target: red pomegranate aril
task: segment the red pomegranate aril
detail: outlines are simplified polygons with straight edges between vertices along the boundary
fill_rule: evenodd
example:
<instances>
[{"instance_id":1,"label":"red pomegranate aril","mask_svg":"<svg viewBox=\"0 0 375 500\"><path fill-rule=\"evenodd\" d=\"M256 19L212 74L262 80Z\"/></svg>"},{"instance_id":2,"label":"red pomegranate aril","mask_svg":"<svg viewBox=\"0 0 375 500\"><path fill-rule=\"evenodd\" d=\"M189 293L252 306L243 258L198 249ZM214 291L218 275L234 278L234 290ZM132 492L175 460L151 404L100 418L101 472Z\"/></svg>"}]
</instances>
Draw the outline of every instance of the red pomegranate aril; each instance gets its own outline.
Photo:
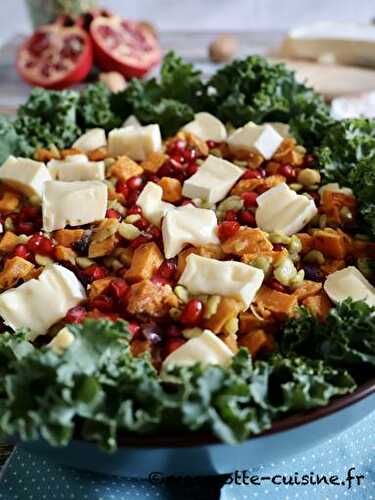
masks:
<instances>
[{"instance_id":1,"label":"red pomegranate aril","mask_svg":"<svg viewBox=\"0 0 375 500\"><path fill-rule=\"evenodd\" d=\"M24 206L22 210L20 216L21 220L24 221L31 221L39 217L40 213L40 209L36 207L30 206Z\"/></svg>"},{"instance_id":2,"label":"red pomegranate aril","mask_svg":"<svg viewBox=\"0 0 375 500\"><path fill-rule=\"evenodd\" d=\"M216 147L219 143L218 143L213 140L207 140L206 143L209 149L212 149Z\"/></svg>"},{"instance_id":3,"label":"red pomegranate aril","mask_svg":"<svg viewBox=\"0 0 375 500\"><path fill-rule=\"evenodd\" d=\"M127 212L127 215L137 215L142 213L142 212L141 208L137 206L132 206L134 207L130 207Z\"/></svg>"},{"instance_id":4,"label":"red pomegranate aril","mask_svg":"<svg viewBox=\"0 0 375 500\"><path fill-rule=\"evenodd\" d=\"M122 180L118 180L115 186L116 192L119 193L123 194L124 197L127 198L129 191L129 189L127 185L127 182Z\"/></svg>"},{"instance_id":5,"label":"red pomegranate aril","mask_svg":"<svg viewBox=\"0 0 375 500\"><path fill-rule=\"evenodd\" d=\"M162 234L160 229L159 228L155 226L150 226L148 230L148 234L150 235L152 239L156 240L160 238L161 238Z\"/></svg>"},{"instance_id":6,"label":"red pomegranate aril","mask_svg":"<svg viewBox=\"0 0 375 500\"><path fill-rule=\"evenodd\" d=\"M287 181L291 181L295 179L296 177L296 173L294 168L290 165L283 165L278 168L277 173L280 175L282 175L287 178L286 179Z\"/></svg>"},{"instance_id":7,"label":"red pomegranate aril","mask_svg":"<svg viewBox=\"0 0 375 500\"><path fill-rule=\"evenodd\" d=\"M102 266L100 266L96 264L93 264L87 268L83 271L83 273L90 281L90 282L104 278L108 275L108 272L106 268Z\"/></svg>"},{"instance_id":8,"label":"red pomegranate aril","mask_svg":"<svg viewBox=\"0 0 375 500\"><path fill-rule=\"evenodd\" d=\"M177 139L169 144L167 148L167 152L168 154L172 154L176 152L180 152L184 150L186 147L186 141L185 141L182 139Z\"/></svg>"},{"instance_id":9,"label":"red pomegranate aril","mask_svg":"<svg viewBox=\"0 0 375 500\"><path fill-rule=\"evenodd\" d=\"M138 176L135 176L127 180L127 186L130 190L135 191L133 190L138 190L142 187L143 183L144 182L142 177Z\"/></svg>"},{"instance_id":10,"label":"red pomegranate aril","mask_svg":"<svg viewBox=\"0 0 375 500\"><path fill-rule=\"evenodd\" d=\"M84 307L80 306L76 306L76 307L71 308L67 313L65 317L65 321L68 323L80 323L86 318L87 312Z\"/></svg>"},{"instance_id":11,"label":"red pomegranate aril","mask_svg":"<svg viewBox=\"0 0 375 500\"><path fill-rule=\"evenodd\" d=\"M256 226L256 221L253 212L249 211L243 211L239 213L239 219L241 223L247 226L253 227Z\"/></svg>"},{"instance_id":12,"label":"red pomegranate aril","mask_svg":"<svg viewBox=\"0 0 375 500\"><path fill-rule=\"evenodd\" d=\"M237 211L233 210L229 210L225 212L224 216L224 220L227 221L237 221L238 217L238 215Z\"/></svg>"},{"instance_id":13,"label":"red pomegranate aril","mask_svg":"<svg viewBox=\"0 0 375 500\"><path fill-rule=\"evenodd\" d=\"M186 177L190 177L194 175L198 170L198 164L194 163L190 163L187 167L185 171L186 175Z\"/></svg>"},{"instance_id":14,"label":"red pomegranate aril","mask_svg":"<svg viewBox=\"0 0 375 500\"><path fill-rule=\"evenodd\" d=\"M185 325L192 326L197 325L201 319L203 314L203 304L201 300L195 299L190 299L185 306L179 318L180 322Z\"/></svg>"},{"instance_id":15,"label":"red pomegranate aril","mask_svg":"<svg viewBox=\"0 0 375 500\"><path fill-rule=\"evenodd\" d=\"M141 245L148 242L153 239L151 234L145 234L145 235L141 235L131 241L130 246L130 248L135 249L139 247Z\"/></svg>"},{"instance_id":16,"label":"red pomegranate aril","mask_svg":"<svg viewBox=\"0 0 375 500\"><path fill-rule=\"evenodd\" d=\"M149 182L153 182L157 184L159 183L160 179L158 176L152 173L148 173L147 176L147 181Z\"/></svg>"},{"instance_id":17,"label":"red pomegranate aril","mask_svg":"<svg viewBox=\"0 0 375 500\"><path fill-rule=\"evenodd\" d=\"M247 208L253 207L257 207L257 200L258 194L250 191L251 192L245 192L241 194L241 198L242 198L244 202L244 206Z\"/></svg>"},{"instance_id":18,"label":"red pomegranate aril","mask_svg":"<svg viewBox=\"0 0 375 500\"><path fill-rule=\"evenodd\" d=\"M183 155L184 160L189 163L194 161L197 157L197 151L193 148L189 147L191 148L185 148L182 153Z\"/></svg>"},{"instance_id":19,"label":"red pomegranate aril","mask_svg":"<svg viewBox=\"0 0 375 500\"><path fill-rule=\"evenodd\" d=\"M133 190L131 191L130 191L126 199L126 204L128 207L132 207L137 201L138 197L140 193L141 192Z\"/></svg>"},{"instance_id":20,"label":"red pomegranate aril","mask_svg":"<svg viewBox=\"0 0 375 500\"><path fill-rule=\"evenodd\" d=\"M225 240L237 233L237 232L240 228L240 224L238 222L234 221L225 221L218 225L218 235L220 240Z\"/></svg>"},{"instance_id":21,"label":"red pomegranate aril","mask_svg":"<svg viewBox=\"0 0 375 500\"><path fill-rule=\"evenodd\" d=\"M141 331L141 329L139 325L135 323L128 323L128 329L133 338L137 337L140 335Z\"/></svg>"},{"instance_id":22,"label":"red pomegranate aril","mask_svg":"<svg viewBox=\"0 0 375 500\"><path fill-rule=\"evenodd\" d=\"M126 281L120 278L116 278L111 281L111 282L108 288L108 293L114 298L118 300L120 300L124 298L127 294L129 290L129 286L126 282Z\"/></svg>"},{"instance_id":23,"label":"red pomegranate aril","mask_svg":"<svg viewBox=\"0 0 375 500\"><path fill-rule=\"evenodd\" d=\"M143 218L141 218L139 219L133 223L138 229L142 230L146 230L150 225L150 223L145 219Z\"/></svg>"},{"instance_id":24,"label":"red pomegranate aril","mask_svg":"<svg viewBox=\"0 0 375 500\"><path fill-rule=\"evenodd\" d=\"M117 210L110 208L112 209L107 209L105 217L108 218L115 218L113 219L121 220L122 216Z\"/></svg>"},{"instance_id":25,"label":"red pomegranate aril","mask_svg":"<svg viewBox=\"0 0 375 500\"><path fill-rule=\"evenodd\" d=\"M285 247L283 244L279 243L274 243L273 246L273 250L279 252L277 251L282 251L286 248Z\"/></svg>"},{"instance_id":26,"label":"red pomegranate aril","mask_svg":"<svg viewBox=\"0 0 375 500\"><path fill-rule=\"evenodd\" d=\"M287 288L274 278L273 278L268 282L268 286L273 289L280 292L285 293L287 293Z\"/></svg>"},{"instance_id":27,"label":"red pomegranate aril","mask_svg":"<svg viewBox=\"0 0 375 500\"><path fill-rule=\"evenodd\" d=\"M171 325L167 328L166 332L166 336L171 337L180 337L181 335L181 327L180 327L176 325Z\"/></svg>"},{"instance_id":28,"label":"red pomegranate aril","mask_svg":"<svg viewBox=\"0 0 375 500\"><path fill-rule=\"evenodd\" d=\"M167 356L176 350L180 347L186 342L184 339L180 338L172 338L167 340L165 347L166 356Z\"/></svg>"},{"instance_id":29,"label":"red pomegranate aril","mask_svg":"<svg viewBox=\"0 0 375 500\"><path fill-rule=\"evenodd\" d=\"M177 152L170 155L170 157L169 161L172 162L174 167L178 167L185 163L185 158L181 153Z\"/></svg>"},{"instance_id":30,"label":"red pomegranate aril","mask_svg":"<svg viewBox=\"0 0 375 500\"><path fill-rule=\"evenodd\" d=\"M163 277L159 275L155 275L155 276L151 278L152 283L153 283L159 286L163 286L168 285L172 286L173 285L172 281Z\"/></svg>"},{"instance_id":31,"label":"red pomegranate aril","mask_svg":"<svg viewBox=\"0 0 375 500\"><path fill-rule=\"evenodd\" d=\"M54 252L54 246L52 241L40 234L36 234L29 239L26 245L29 250L35 254L39 254L48 256L52 256Z\"/></svg>"},{"instance_id":32,"label":"red pomegranate aril","mask_svg":"<svg viewBox=\"0 0 375 500\"><path fill-rule=\"evenodd\" d=\"M259 179L263 178L262 172L258 170L248 170L242 175L241 180L254 179L256 178Z\"/></svg>"},{"instance_id":33,"label":"red pomegranate aril","mask_svg":"<svg viewBox=\"0 0 375 500\"><path fill-rule=\"evenodd\" d=\"M15 257L16 256L17 256L27 260L31 257L31 254L26 245L20 244L18 244L14 249L13 253Z\"/></svg>"},{"instance_id":34,"label":"red pomegranate aril","mask_svg":"<svg viewBox=\"0 0 375 500\"><path fill-rule=\"evenodd\" d=\"M108 313L113 312L114 306L113 300L112 298L105 295L100 295L96 297L91 301L90 306L93 309L97 309L102 312Z\"/></svg>"},{"instance_id":35,"label":"red pomegranate aril","mask_svg":"<svg viewBox=\"0 0 375 500\"><path fill-rule=\"evenodd\" d=\"M158 274L162 277L168 280L173 279L175 275L177 268L176 262L172 259L168 259L163 262L158 270Z\"/></svg>"},{"instance_id":36,"label":"red pomegranate aril","mask_svg":"<svg viewBox=\"0 0 375 500\"><path fill-rule=\"evenodd\" d=\"M35 228L33 222L19 222L16 227L16 232L19 234L31 235L32 234L35 232Z\"/></svg>"},{"instance_id":37,"label":"red pomegranate aril","mask_svg":"<svg viewBox=\"0 0 375 500\"><path fill-rule=\"evenodd\" d=\"M304 167L307 168L312 168L314 167L316 163L316 159L314 155L310 154L306 154L308 155L305 155L303 162Z\"/></svg>"}]
</instances>

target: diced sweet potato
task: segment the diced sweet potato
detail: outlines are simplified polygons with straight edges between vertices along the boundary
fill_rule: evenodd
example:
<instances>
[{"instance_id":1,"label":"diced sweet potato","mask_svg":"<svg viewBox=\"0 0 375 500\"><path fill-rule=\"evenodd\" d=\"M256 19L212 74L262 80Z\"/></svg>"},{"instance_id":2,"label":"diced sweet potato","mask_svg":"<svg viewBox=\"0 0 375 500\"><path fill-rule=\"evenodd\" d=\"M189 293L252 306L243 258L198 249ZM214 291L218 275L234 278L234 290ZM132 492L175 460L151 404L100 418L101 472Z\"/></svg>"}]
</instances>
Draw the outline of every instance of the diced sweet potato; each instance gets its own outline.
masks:
<instances>
[{"instance_id":1,"label":"diced sweet potato","mask_svg":"<svg viewBox=\"0 0 375 500\"><path fill-rule=\"evenodd\" d=\"M152 317L161 317L166 315L171 307L176 307L178 304L178 300L169 285L162 286L149 280L145 280L136 283L131 286L128 301L128 310L131 314L142 315L146 314Z\"/></svg>"},{"instance_id":2,"label":"diced sweet potato","mask_svg":"<svg viewBox=\"0 0 375 500\"><path fill-rule=\"evenodd\" d=\"M20 279L24 279L31 271L35 267L32 263L20 257L16 256L6 260L4 265L4 269L0 273L0 289L6 289L10 288L16 284Z\"/></svg>"},{"instance_id":3,"label":"diced sweet potato","mask_svg":"<svg viewBox=\"0 0 375 500\"><path fill-rule=\"evenodd\" d=\"M222 243L222 248L225 253L238 255L251 254L261 254L265 252L269 252L273 250L273 245L269 240L267 234L258 228L243 228Z\"/></svg>"},{"instance_id":4,"label":"diced sweet potato","mask_svg":"<svg viewBox=\"0 0 375 500\"><path fill-rule=\"evenodd\" d=\"M223 331L224 325L230 320L236 317L239 313L243 307L242 304L233 298L229 297L222 297L218 307L216 313L212 315L209 319L205 320L205 328L209 329L215 333L219 333Z\"/></svg>"},{"instance_id":5,"label":"diced sweet potato","mask_svg":"<svg viewBox=\"0 0 375 500\"><path fill-rule=\"evenodd\" d=\"M305 299L305 298L310 296L315 295L321 290L322 286L322 284L317 282L306 280L292 293L297 297L298 301L301 301Z\"/></svg>"},{"instance_id":6,"label":"diced sweet potato","mask_svg":"<svg viewBox=\"0 0 375 500\"><path fill-rule=\"evenodd\" d=\"M281 292L275 290L263 285L257 294L255 298L255 303L269 310L278 319L283 320L289 317L294 315L296 308L298 304L297 297L292 294L288 294Z\"/></svg>"},{"instance_id":7,"label":"diced sweet potato","mask_svg":"<svg viewBox=\"0 0 375 500\"><path fill-rule=\"evenodd\" d=\"M273 330L276 325L275 319L273 318L271 313L268 310L268 316L262 318L261 316L255 315L253 312L248 311L242 312L239 316L239 331L242 335L252 330L258 329L262 329Z\"/></svg>"},{"instance_id":8,"label":"diced sweet potato","mask_svg":"<svg viewBox=\"0 0 375 500\"><path fill-rule=\"evenodd\" d=\"M82 154L82 153L79 149L75 148L68 148L60 151L60 155L62 159L65 159L71 156Z\"/></svg>"},{"instance_id":9,"label":"diced sweet potato","mask_svg":"<svg viewBox=\"0 0 375 500\"><path fill-rule=\"evenodd\" d=\"M89 300L92 300L99 295L101 295L108 287L112 280L112 278L110 277L107 277L93 281L90 285L89 292Z\"/></svg>"},{"instance_id":10,"label":"diced sweet potato","mask_svg":"<svg viewBox=\"0 0 375 500\"><path fill-rule=\"evenodd\" d=\"M74 265L77 254L74 250L69 247L66 247L62 245L57 245L55 248L55 255L57 260L60 261L69 261Z\"/></svg>"},{"instance_id":11,"label":"diced sweet potato","mask_svg":"<svg viewBox=\"0 0 375 500\"><path fill-rule=\"evenodd\" d=\"M180 252L178 256L177 271L177 275L180 276L184 269L186 264L186 260L189 255L193 253L200 256L205 257L212 258L218 260L223 259L224 255L223 251L219 245L206 245L208 246L193 247L189 247Z\"/></svg>"},{"instance_id":12,"label":"diced sweet potato","mask_svg":"<svg viewBox=\"0 0 375 500\"><path fill-rule=\"evenodd\" d=\"M139 246L134 252L131 266L125 275L126 280L132 283L150 279L161 265L164 259L162 254L158 246L153 241Z\"/></svg>"},{"instance_id":13,"label":"diced sweet potato","mask_svg":"<svg viewBox=\"0 0 375 500\"><path fill-rule=\"evenodd\" d=\"M234 195L239 196L245 192L252 191L256 191L256 189L264 184L264 179L261 179L255 178L253 179L247 179L241 180L235 185L231 191L231 195Z\"/></svg>"},{"instance_id":14,"label":"diced sweet potato","mask_svg":"<svg viewBox=\"0 0 375 500\"><path fill-rule=\"evenodd\" d=\"M291 138L286 138L282 143L273 157L274 160L283 164L288 164L293 166L297 166L301 165L303 161L304 153L299 151L296 147L296 143L295 139Z\"/></svg>"},{"instance_id":15,"label":"diced sweet potato","mask_svg":"<svg viewBox=\"0 0 375 500\"><path fill-rule=\"evenodd\" d=\"M248 332L248 333L244 335L239 337L239 345L247 348L251 354L254 359L261 350L271 352L274 348L274 343L271 335L267 334L263 329L259 329Z\"/></svg>"},{"instance_id":16,"label":"diced sweet potato","mask_svg":"<svg viewBox=\"0 0 375 500\"><path fill-rule=\"evenodd\" d=\"M156 173L159 169L165 162L168 158L169 157L165 154L160 152L152 152L141 164L141 166L144 170L152 173Z\"/></svg>"},{"instance_id":17,"label":"diced sweet potato","mask_svg":"<svg viewBox=\"0 0 375 500\"><path fill-rule=\"evenodd\" d=\"M301 253L303 254L307 254L313 247L313 238L310 234L306 233L298 233L296 236L298 237L302 245L302 248Z\"/></svg>"},{"instance_id":18,"label":"diced sweet potato","mask_svg":"<svg viewBox=\"0 0 375 500\"><path fill-rule=\"evenodd\" d=\"M162 187L163 193L163 200L167 202L176 202L182 199L182 189L181 182L177 179L169 177L162 177L158 184Z\"/></svg>"},{"instance_id":19,"label":"diced sweet potato","mask_svg":"<svg viewBox=\"0 0 375 500\"><path fill-rule=\"evenodd\" d=\"M49 149L43 148L39 148L35 151L34 156L35 160L43 162L47 162L53 159L60 159L60 154L58 150L57 149L54 151Z\"/></svg>"},{"instance_id":20,"label":"diced sweet potato","mask_svg":"<svg viewBox=\"0 0 375 500\"><path fill-rule=\"evenodd\" d=\"M325 256L330 257L334 259L345 259L347 252L347 244L344 237L342 232L331 230L323 229L325 230L318 230L314 231L313 238L313 247L318 250L322 252Z\"/></svg>"},{"instance_id":21,"label":"diced sweet potato","mask_svg":"<svg viewBox=\"0 0 375 500\"><path fill-rule=\"evenodd\" d=\"M108 157L108 149L105 145L101 147L88 152L87 155L90 161L102 161Z\"/></svg>"},{"instance_id":22,"label":"diced sweet potato","mask_svg":"<svg viewBox=\"0 0 375 500\"><path fill-rule=\"evenodd\" d=\"M131 341L130 347L132 355L135 357L141 356L143 354L148 351L151 351L152 346L150 341L145 339L146 340L140 339L135 339Z\"/></svg>"},{"instance_id":23,"label":"diced sweet potato","mask_svg":"<svg viewBox=\"0 0 375 500\"><path fill-rule=\"evenodd\" d=\"M109 176L112 176L124 181L126 181L131 178L135 176L141 175L143 172L143 168L135 162L126 156L120 156L117 160L109 169Z\"/></svg>"},{"instance_id":24,"label":"diced sweet potato","mask_svg":"<svg viewBox=\"0 0 375 500\"><path fill-rule=\"evenodd\" d=\"M261 252L245 254L241 256L241 261L244 263L249 264L251 265L254 260L258 257L260 256L269 258L272 261L273 265L277 265L278 261L288 256L288 251L285 247L284 249L277 251L261 251Z\"/></svg>"},{"instance_id":25,"label":"diced sweet potato","mask_svg":"<svg viewBox=\"0 0 375 500\"><path fill-rule=\"evenodd\" d=\"M266 177L264 181L264 185L266 189L269 189L278 185L282 183L286 182L286 178L283 176L278 174L274 174L276 175L273 175Z\"/></svg>"},{"instance_id":26,"label":"diced sweet potato","mask_svg":"<svg viewBox=\"0 0 375 500\"><path fill-rule=\"evenodd\" d=\"M200 152L202 156L207 156L209 152L209 150L206 141L203 140L194 134L189 132L184 132L185 137L188 143L194 147Z\"/></svg>"},{"instance_id":27,"label":"diced sweet potato","mask_svg":"<svg viewBox=\"0 0 375 500\"><path fill-rule=\"evenodd\" d=\"M326 260L325 263L320 266L321 271L326 275L328 275L334 272L342 269L346 266L345 261L344 259L329 259L331 260Z\"/></svg>"},{"instance_id":28,"label":"diced sweet potato","mask_svg":"<svg viewBox=\"0 0 375 500\"><path fill-rule=\"evenodd\" d=\"M0 194L0 212L11 212L15 210L19 207L21 199L21 196L16 193L12 191L5 191L1 193Z\"/></svg>"},{"instance_id":29,"label":"diced sweet potato","mask_svg":"<svg viewBox=\"0 0 375 500\"><path fill-rule=\"evenodd\" d=\"M116 235L109 236L110 237L100 241L93 241L90 243L88 255L89 258L96 258L110 255L116 247L119 241Z\"/></svg>"},{"instance_id":30,"label":"diced sweet potato","mask_svg":"<svg viewBox=\"0 0 375 500\"><path fill-rule=\"evenodd\" d=\"M277 172L281 165L279 162L271 161L269 161L266 166L266 171L269 176L277 174Z\"/></svg>"},{"instance_id":31,"label":"diced sweet potato","mask_svg":"<svg viewBox=\"0 0 375 500\"><path fill-rule=\"evenodd\" d=\"M341 209L346 206L355 217L356 211L357 201L355 197L341 192L337 192L328 190L325 190L322 197L321 206L321 211L326 214L329 220L333 221L339 224L342 222L342 218Z\"/></svg>"},{"instance_id":32,"label":"diced sweet potato","mask_svg":"<svg viewBox=\"0 0 375 500\"><path fill-rule=\"evenodd\" d=\"M16 234L10 231L6 231L0 241L0 254L6 254L11 252L15 248L18 243L18 238Z\"/></svg>"},{"instance_id":33,"label":"diced sweet potato","mask_svg":"<svg viewBox=\"0 0 375 500\"><path fill-rule=\"evenodd\" d=\"M238 339L236 334L231 334L226 336L223 335L218 337L227 345L227 346L235 355L238 351Z\"/></svg>"},{"instance_id":34,"label":"diced sweet potato","mask_svg":"<svg viewBox=\"0 0 375 500\"><path fill-rule=\"evenodd\" d=\"M85 231L81 229L63 229L56 231L54 234L54 238L58 244L63 246L66 247L70 247L74 242L81 240L84 235Z\"/></svg>"},{"instance_id":35,"label":"diced sweet potato","mask_svg":"<svg viewBox=\"0 0 375 500\"><path fill-rule=\"evenodd\" d=\"M321 321L324 320L332 307L332 305L328 297L324 292L320 292L319 294L305 298L303 304L309 311L317 316Z\"/></svg>"}]
</instances>

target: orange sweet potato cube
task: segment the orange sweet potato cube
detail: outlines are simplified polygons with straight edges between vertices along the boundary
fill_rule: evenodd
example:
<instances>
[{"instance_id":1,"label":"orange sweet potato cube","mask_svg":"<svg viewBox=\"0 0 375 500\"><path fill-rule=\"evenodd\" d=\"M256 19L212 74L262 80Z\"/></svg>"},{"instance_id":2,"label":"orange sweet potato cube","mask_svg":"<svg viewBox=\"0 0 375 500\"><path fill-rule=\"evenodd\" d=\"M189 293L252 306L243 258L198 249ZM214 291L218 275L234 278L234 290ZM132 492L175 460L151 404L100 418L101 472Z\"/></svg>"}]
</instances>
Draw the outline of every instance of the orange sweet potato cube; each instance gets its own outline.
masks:
<instances>
[{"instance_id":1,"label":"orange sweet potato cube","mask_svg":"<svg viewBox=\"0 0 375 500\"><path fill-rule=\"evenodd\" d=\"M149 280L143 280L132 285L129 293L127 310L132 314L141 315L147 315L153 317L161 317L166 315L171 307L176 307L178 300L169 285L162 286Z\"/></svg>"},{"instance_id":2,"label":"orange sweet potato cube","mask_svg":"<svg viewBox=\"0 0 375 500\"><path fill-rule=\"evenodd\" d=\"M332 307L332 304L328 297L324 292L320 292L319 294L312 296L307 297L302 303L309 311L317 316L319 320L323 321L326 317Z\"/></svg>"},{"instance_id":3,"label":"orange sweet potato cube","mask_svg":"<svg viewBox=\"0 0 375 500\"><path fill-rule=\"evenodd\" d=\"M231 195L235 195L240 196L242 193L250 191L255 191L258 187L263 185L265 180L261 179L255 178L253 179L248 179L240 180L234 187L231 191Z\"/></svg>"},{"instance_id":4,"label":"orange sweet potato cube","mask_svg":"<svg viewBox=\"0 0 375 500\"><path fill-rule=\"evenodd\" d=\"M132 283L150 279L154 274L163 262L164 259L159 248L153 241L139 246L134 252L130 268L125 275L126 280Z\"/></svg>"},{"instance_id":5,"label":"orange sweet potato cube","mask_svg":"<svg viewBox=\"0 0 375 500\"><path fill-rule=\"evenodd\" d=\"M209 318L205 322L205 327L215 333L219 333L222 332L225 325L228 321L234 318L238 315L242 308L242 304L233 298L229 297L222 297L216 312Z\"/></svg>"},{"instance_id":6,"label":"orange sweet potato cube","mask_svg":"<svg viewBox=\"0 0 375 500\"><path fill-rule=\"evenodd\" d=\"M18 238L16 234L10 231L7 231L1 239L0 242L0 254L5 254L9 253L15 248L18 243Z\"/></svg>"},{"instance_id":7,"label":"orange sweet potato cube","mask_svg":"<svg viewBox=\"0 0 375 500\"><path fill-rule=\"evenodd\" d=\"M298 233L296 236L298 237L302 245L302 249L301 253L303 254L307 254L313 247L313 238L310 234L306 233Z\"/></svg>"},{"instance_id":8,"label":"orange sweet potato cube","mask_svg":"<svg viewBox=\"0 0 375 500\"><path fill-rule=\"evenodd\" d=\"M24 279L31 271L35 267L32 263L20 257L16 256L5 261L4 269L0 273L0 288L5 289L9 288L15 285L20 279Z\"/></svg>"},{"instance_id":9,"label":"orange sweet potato cube","mask_svg":"<svg viewBox=\"0 0 375 500\"><path fill-rule=\"evenodd\" d=\"M11 212L17 209L19 205L21 200L21 196L12 191L4 191L4 192L0 194L0 212Z\"/></svg>"},{"instance_id":10,"label":"orange sweet potato cube","mask_svg":"<svg viewBox=\"0 0 375 500\"><path fill-rule=\"evenodd\" d=\"M153 173L156 173L168 158L169 157L165 154L160 152L152 152L141 164L142 168L146 171Z\"/></svg>"},{"instance_id":11,"label":"orange sweet potato cube","mask_svg":"<svg viewBox=\"0 0 375 500\"><path fill-rule=\"evenodd\" d=\"M60 261L68 261L72 263L73 265L75 262L75 258L77 255L75 251L69 247L66 247L62 245L57 245L55 248L55 255L57 260Z\"/></svg>"},{"instance_id":12,"label":"orange sweet potato cube","mask_svg":"<svg viewBox=\"0 0 375 500\"><path fill-rule=\"evenodd\" d=\"M113 279L110 277L104 277L106 278L99 279L92 282L89 289L89 300L92 300L99 295L100 295L107 289Z\"/></svg>"},{"instance_id":13,"label":"orange sweet potato cube","mask_svg":"<svg viewBox=\"0 0 375 500\"><path fill-rule=\"evenodd\" d=\"M275 290L263 285L257 294L255 298L255 303L258 305L267 309L278 319L282 320L294 315L298 305L298 301L296 296L292 294L288 294L281 292Z\"/></svg>"},{"instance_id":14,"label":"orange sweet potato cube","mask_svg":"<svg viewBox=\"0 0 375 500\"><path fill-rule=\"evenodd\" d=\"M81 240L84 235L84 230L80 229L63 229L56 231L54 234L54 238L58 244L66 247L70 247L74 242Z\"/></svg>"},{"instance_id":15,"label":"orange sweet potato cube","mask_svg":"<svg viewBox=\"0 0 375 500\"><path fill-rule=\"evenodd\" d=\"M219 260L223 259L224 255L223 251L219 245L215 245L211 244L213 245L209 245L197 247L189 247L180 252L178 256L177 269L177 275L180 276L183 272L186 265L186 260L189 255L193 253L200 256L214 259Z\"/></svg>"},{"instance_id":16,"label":"orange sweet potato cube","mask_svg":"<svg viewBox=\"0 0 375 500\"><path fill-rule=\"evenodd\" d=\"M119 240L116 235L113 235L103 240L92 241L89 247L88 258L96 258L111 255L117 245Z\"/></svg>"},{"instance_id":17,"label":"orange sweet potato cube","mask_svg":"<svg viewBox=\"0 0 375 500\"><path fill-rule=\"evenodd\" d=\"M239 337L239 345L247 348L251 354L254 359L260 351L260 350L264 350L270 352L274 349L274 343L271 335L266 333L263 329L257 329L252 331L251 331L244 335Z\"/></svg>"},{"instance_id":18,"label":"orange sweet potato cube","mask_svg":"<svg viewBox=\"0 0 375 500\"><path fill-rule=\"evenodd\" d=\"M90 161L102 161L108 157L108 148L105 146L98 148L88 152L87 155Z\"/></svg>"},{"instance_id":19,"label":"orange sweet potato cube","mask_svg":"<svg viewBox=\"0 0 375 500\"><path fill-rule=\"evenodd\" d=\"M252 330L261 329L274 330L275 326L277 326L275 320L272 316L270 312L268 312L268 316L264 317L264 318L258 315L253 314L252 312L247 311L243 312L239 316L239 331L242 335Z\"/></svg>"},{"instance_id":20,"label":"orange sweet potato cube","mask_svg":"<svg viewBox=\"0 0 375 500\"><path fill-rule=\"evenodd\" d=\"M315 295L322 289L322 283L306 280L292 293L297 297L298 301L301 301L310 296Z\"/></svg>"},{"instance_id":21,"label":"orange sweet potato cube","mask_svg":"<svg viewBox=\"0 0 375 500\"><path fill-rule=\"evenodd\" d=\"M163 193L163 200L167 202L176 202L182 199L182 189L181 182L177 179L169 177L162 177L158 184L162 187Z\"/></svg>"},{"instance_id":22,"label":"orange sweet potato cube","mask_svg":"<svg viewBox=\"0 0 375 500\"><path fill-rule=\"evenodd\" d=\"M322 252L325 256L330 257L334 259L344 259L347 253L347 244L344 235L338 231L329 230L325 229L326 230L315 230L313 237L313 244L314 248Z\"/></svg>"},{"instance_id":23,"label":"orange sweet potato cube","mask_svg":"<svg viewBox=\"0 0 375 500\"><path fill-rule=\"evenodd\" d=\"M243 228L222 243L222 248L225 253L238 255L253 254L260 254L269 252L273 250L273 245L269 240L267 234L258 228Z\"/></svg>"},{"instance_id":24,"label":"orange sweet potato cube","mask_svg":"<svg viewBox=\"0 0 375 500\"><path fill-rule=\"evenodd\" d=\"M117 160L109 169L109 176L118 178L119 179L125 181L135 176L141 175L143 172L143 168L134 161L126 156L120 156Z\"/></svg>"}]
</instances>

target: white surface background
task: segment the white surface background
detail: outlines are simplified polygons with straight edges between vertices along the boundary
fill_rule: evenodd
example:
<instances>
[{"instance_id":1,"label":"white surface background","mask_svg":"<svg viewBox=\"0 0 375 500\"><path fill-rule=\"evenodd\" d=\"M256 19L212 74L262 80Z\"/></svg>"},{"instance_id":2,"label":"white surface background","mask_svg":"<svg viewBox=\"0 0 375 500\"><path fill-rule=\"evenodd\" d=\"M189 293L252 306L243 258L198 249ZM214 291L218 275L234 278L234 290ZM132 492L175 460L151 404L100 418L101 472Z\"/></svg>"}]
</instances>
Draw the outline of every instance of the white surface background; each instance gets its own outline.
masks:
<instances>
[{"instance_id":1,"label":"white surface background","mask_svg":"<svg viewBox=\"0 0 375 500\"><path fill-rule=\"evenodd\" d=\"M375 0L102 0L101 5L122 15L142 19L148 19L164 30L215 30L219 29L225 31L237 30L284 29L297 24L320 20L354 20L362 22L366 22L375 16ZM24 0L1 0L0 37L3 41L14 33L25 32L29 29L29 25Z\"/></svg>"}]
</instances>

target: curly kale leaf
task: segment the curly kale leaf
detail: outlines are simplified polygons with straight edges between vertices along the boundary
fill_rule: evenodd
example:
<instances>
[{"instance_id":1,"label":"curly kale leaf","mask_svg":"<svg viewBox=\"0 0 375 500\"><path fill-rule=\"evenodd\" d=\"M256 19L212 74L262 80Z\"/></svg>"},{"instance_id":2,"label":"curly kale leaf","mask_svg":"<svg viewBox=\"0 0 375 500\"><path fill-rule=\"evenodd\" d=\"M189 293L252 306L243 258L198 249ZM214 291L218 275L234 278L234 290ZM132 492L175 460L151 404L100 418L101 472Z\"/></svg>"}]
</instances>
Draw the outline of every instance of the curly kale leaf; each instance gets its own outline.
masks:
<instances>
[{"instance_id":1,"label":"curly kale leaf","mask_svg":"<svg viewBox=\"0 0 375 500\"><path fill-rule=\"evenodd\" d=\"M80 98L78 110L78 121L83 131L84 130L99 127L108 131L121 125L121 119L111 110L111 91L102 83L95 83L87 86L83 91Z\"/></svg>"},{"instance_id":2,"label":"curly kale leaf","mask_svg":"<svg viewBox=\"0 0 375 500\"><path fill-rule=\"evenodd\" d=\"M18 154L18 150L19 138L17 133L14 128L12 121L6 116L0 114L0 164L2 164L8 157L10 155Z\"/></svg>"}]
</instances>

